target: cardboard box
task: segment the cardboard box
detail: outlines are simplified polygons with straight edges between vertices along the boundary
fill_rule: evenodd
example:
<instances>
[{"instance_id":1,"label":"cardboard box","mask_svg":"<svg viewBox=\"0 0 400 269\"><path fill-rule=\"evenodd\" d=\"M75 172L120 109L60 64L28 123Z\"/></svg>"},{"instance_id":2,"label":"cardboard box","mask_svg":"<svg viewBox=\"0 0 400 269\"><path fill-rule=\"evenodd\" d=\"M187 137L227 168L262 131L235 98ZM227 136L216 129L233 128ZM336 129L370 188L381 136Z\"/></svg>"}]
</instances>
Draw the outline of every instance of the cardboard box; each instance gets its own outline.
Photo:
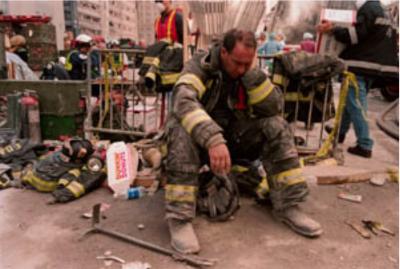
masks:
<instances>
[{"instance_id":1,"label":"cardboard box","mask_svg":"<svg viewBox=\"0 0 400 269\"><path fill-rule=\"evenodd\" d=\"M154 106L148 105L144 106L143 104L138 104L132 107L130 106L127 110L126 121L128 125L129 126L135 129L146 132L152 132L157 130L157 116L156 109Z\"/></svg>"},{"instance_id":2,"label":"cardboard box","mask_svg":"<svg viewBox=\"0 0 400 269\"><path fill-rule=\"evenodd\" d=\"M322 9L320 18L320 22L329 21L333 23L337 26L346 27L354 25L356 21L356 11L352 10L327 9ZM336 40L332 34L318 34L317 41L317 53L327 55L338 56L342 52L346 45Z\"/></svg>"}]
</instances>

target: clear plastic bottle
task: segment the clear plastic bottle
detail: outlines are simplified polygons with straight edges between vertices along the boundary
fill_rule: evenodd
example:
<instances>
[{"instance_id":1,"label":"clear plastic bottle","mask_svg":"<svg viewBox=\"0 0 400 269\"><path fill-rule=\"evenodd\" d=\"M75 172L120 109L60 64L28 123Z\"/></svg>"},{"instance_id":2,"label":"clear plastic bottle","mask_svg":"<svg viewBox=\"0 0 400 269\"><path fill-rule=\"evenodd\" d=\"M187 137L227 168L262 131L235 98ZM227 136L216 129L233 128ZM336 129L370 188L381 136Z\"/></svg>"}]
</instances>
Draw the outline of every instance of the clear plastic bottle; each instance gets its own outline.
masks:
<instances>
[{"instance_id":1,"label":"clear plastic bottle","mask_svg":"<svg viewBox=\"0 0 400 269\"><path fill-rule=\"evenodd\" d=\"M132 187L128 189L124 192L120 193L116 193L114 194L114 198L121 198L126 200L137 199L138 199L146 195L147 193L146 189L144 187L140 186L138 187Z\"/></svg>"}]
</instances>

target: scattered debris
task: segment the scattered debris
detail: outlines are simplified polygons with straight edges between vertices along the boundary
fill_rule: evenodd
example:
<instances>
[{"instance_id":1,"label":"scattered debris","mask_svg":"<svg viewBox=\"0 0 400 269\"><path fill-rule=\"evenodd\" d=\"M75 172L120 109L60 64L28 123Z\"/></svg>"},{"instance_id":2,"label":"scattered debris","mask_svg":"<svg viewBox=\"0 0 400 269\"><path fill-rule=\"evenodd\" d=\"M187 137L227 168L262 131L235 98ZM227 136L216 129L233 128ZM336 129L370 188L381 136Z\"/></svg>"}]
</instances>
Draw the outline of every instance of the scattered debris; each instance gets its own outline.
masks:
<instances>
[{"instance_id":1,"label":"scattered debris","mask_svg":"<svg viewBox=\"0 0 400 269\"><path fill-rule=\"evenodd\" d=\"M337 166L338 164L337 160L334 158L327 158L329 159L325 159L320 161L315 164L318 166Z\"/></svg>"},{"instance_id":2,"label":"scattered debris","mask_svg":"<svg viewBox=\"0 0 400 269\"><path fill-rule=\"evenodd\" d=\"M369 229L370 231L376 235L378 235L378 231L380 231L384 233L386 233L390 235L395 236L395 233L384 226L383 224L376 221L368 220L362 220L363 223L365 227Z\"/></svg>"},{"instance_id":3,"label":"scattered debris","mask_svg":"<svg viewBox=\"0 0 400 269\"><path fill-rule=\"evenodd\" d=\"M162 161L162 155L160 151L156 148L147 148L149 149L144 149L142 154L145 161L155 170L160 168Z\"/></svg>"},{"instance_id":4,"label":"scattered debris","mask_svg":"<svg viewBox=\"0 0 400 269\"><path fill-rule=\"evenodd\" d=\"M386 176L383 174L376 174L378 175L374 175L370 180L370 182L372 185L379 186L383 186L385 184L386 180Z\"/></svg>"},{"instance_id":5,"label":"scattered debris","mask_svg":"<svg viewBox=\"0 0 400 269\"><path fill-rule=\"evenodd\" d=\"M388 258L391 262L396 263L397 263L397 260L391 256L388 257Z\"/></svg>"},{"instance_id":6,"label":"scattered debris","mask_svg":"<svg viewBox=\"0 0 400 269\"><path fill-rule=\"evenodd\" d=\"M351 227L351 228L357 232L364 238L369 239L371 237L367 230L360 225L356 223L347 221L344 222Z\"/></svg>"},{"instance_id":7,"label":"scattered debris","mask_svg":"<svg viewBox=\"0 0 400 269\"><path fill-rule=\"evenodd\" d=\"M113 263L113 261L117 262L121 264L125 264L125 260L122 259L116 256L112 255L112 252L109 250L108 250L103 253L105 254L101 256L97 256L96 259L100 260L104 260L104 265L107 267L111 266Z\"/></svg>"},{"instance_id":8,"label":"scattered debris","mask_svg":"<svg viewBox=\"0 0 400 269\"><path fill-rule=\"evenodd\" d=\"M111 205L106 203L101 203L100 210L103 213L111 207ZM80 216L83 218L90 219L93 217L92 213L92 209L91 211L84 213ZM103 215L101 216L105 219L106 217Z\"/></svg>"},{"instance_id":9,"label":"scattered debris","mask_svg":"<svg viewBox=\"0 0 400 269\"><path fill-rule=\"evenodd\" d=\"M145 225L143 224L138 224L137 227L139 230L144 230L145 229Z\"/></svg>"},{"instance_id":10,"label":"scattered debris","mask_svg":"<svg viewBox=\"0 0 400 269\"><path fill-rule=\"evenodd\" d=\"M151 187L153 183L156 179L157 175L151 168L145 168L139 171L138 170L135 180L135 185L138 186L143 186L143 187L147 188Z\"/></svg>"},{"instance_id":11,"label":"scattered debris","mask_svg":"<svg viewBox=\"0 0 400 269\"><path fill-rule=\"evenodd\" d=\"M392 182L397 182L398 184L399 180L399 173L398 169L394 167L389 167L391 168L387 168L387 172L389 175L389 180Z\"/></svg>"},{"instance_id":12,"label":"scattered debris","mask_svg":"<svg viewBox=\"0 0 400 269\"><path fill-rule=\"evenodd\" d=\"M26 223L20 223L17 225L19 229L23 231L27 230L28 226Z\"/></svg>"},{"instance_id":13,"label":"scattered debris","mask_svg":"<svg viewBox=\"0 0 400 269\"><path fill-rule=\"evenodd\" d=\"M148 263L145 263L137 261L133 262L127 263L122 266L122 269L150 269L151 267L152 266Z\"/></svg>"},{"instance_id":14,"label":"scattered debris","mask_svg":"<svg viewBox=\"0 0 400 269\"><path fill-rule=\"evenodd\" d=\"M162 247L149 242L115 231L100 227L101 214L100 209L101 204L96 204L93 208L92 228L85 232L83 236L79 239L81 240L86 236L91 233L99 233L113 237L136 245L158 253L164 255L172 257L176 261L186 262L191 265L199 267L206 266L211 266L215 264L218 260L204 258L196 255L192 255L182 254L167 248Z\"/></svg>"},{"instance_id":15,"label":"scattered debris","mask_svg":"<svg viewBox=\"0 0 400 269\"><path fill-rule=\"evenodd\" d=\"M149 196L153 196L155 194L159 187L160 183L160 181L158 180L154 180L152 184L148 189L147 187L147 193Z\"/></svg>"},{"instance_id":16,"label":"scattered debris","mask_svg":"<svg viewBox=\"0 0 400 269\"><path fill-rule=\"evenodd\" d=\"M336 184L349 183L364 182L370 180L372 174L368 173L357 173L359 174L345 175L321 175L317 176L318 180L318 184Z\"/></svg>"},{"instance_id":17,"label":"scattered debris","mask_svg":"<svg viewBox=\"0 0 400 269\"><path fill-rule=\"evenodd\" d=\"M314 175L305 175L306 182L309 184L316 185L318 181L316 176Z\"/></svg>"},{"instance_id":18,"label":"scattered debris","mask_svg":"<svg viewBox=\"0 0 400 269\"><path fill-rule=\"evenodd\" d=\"M361 203L362 201L362 196L360 195L351 194L342 192L340 192L337 197L341 199L357 203Z\"/></svg>"}]
</instances>

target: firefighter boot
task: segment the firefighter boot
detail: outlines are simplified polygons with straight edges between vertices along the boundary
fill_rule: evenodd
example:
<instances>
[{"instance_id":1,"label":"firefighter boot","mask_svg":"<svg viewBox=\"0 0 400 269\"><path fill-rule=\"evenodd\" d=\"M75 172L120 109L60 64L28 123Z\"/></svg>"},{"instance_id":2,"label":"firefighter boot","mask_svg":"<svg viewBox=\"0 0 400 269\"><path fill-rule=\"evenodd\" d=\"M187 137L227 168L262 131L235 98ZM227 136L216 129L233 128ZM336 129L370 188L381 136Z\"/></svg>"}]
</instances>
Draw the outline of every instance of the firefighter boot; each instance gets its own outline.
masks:
<instances>
[{"instance_id":1,"label":"firefighter boot","mask_svg":"<svg viewBox=\"0 0 400 269\"><path fill-rule=\"evenodd\" d=\"M176 219L169 219L167 220L171 238L171 244L174 249L179 252L184 254L199 253L200 249L199 243L191 222L189 221L184 221Z\"/></svg>"},{"instance_id":2,"label":"firefighter boot","mask_svg":"<svg viewBox=\"0 0 400 269\"><path fill-rule=\"evenodd\" d=\"M292 206L282 210L274 211L274 214L277 219L288 225L291 229L300 234L307 237L317 237L322 234L323 230L320 224L309 217L299 209L298 205Z\"/></svg>"}]
</instances>

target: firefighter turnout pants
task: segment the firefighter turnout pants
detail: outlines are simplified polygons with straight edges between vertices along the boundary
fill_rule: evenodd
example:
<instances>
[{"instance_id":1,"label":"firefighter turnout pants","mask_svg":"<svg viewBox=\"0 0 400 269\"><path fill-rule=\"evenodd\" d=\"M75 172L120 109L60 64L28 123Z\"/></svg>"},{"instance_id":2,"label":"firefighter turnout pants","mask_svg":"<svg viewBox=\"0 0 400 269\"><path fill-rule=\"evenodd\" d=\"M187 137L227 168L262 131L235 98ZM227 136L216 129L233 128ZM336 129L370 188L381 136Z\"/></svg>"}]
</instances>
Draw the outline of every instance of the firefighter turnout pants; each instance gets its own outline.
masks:
<instances>
[{"instance_id":1,"label":"firefighter turnout pants","mask_svg":"<svg viewBox=\"0 0 400 269\"><path fill-rule=\"evenodd\" d=\"M239 159L255 160L260 159L267 173L270 198L275 210L281 210L302 202L309 192L299 163L298 154L294 144L293 135L287 122L279 115L261 119L250 119L232 122L223 134L226 140L231 155L232 163ZM167 181L165 197L166 203L166 218L172 218L191 221L195 216L196 210L196 196L198 189L199 170L202 165L208 163L208 154L206 150L200 148L180 124L172 119L168 132L168 153L166 162Z\"/></svg>"}]
</instances>

